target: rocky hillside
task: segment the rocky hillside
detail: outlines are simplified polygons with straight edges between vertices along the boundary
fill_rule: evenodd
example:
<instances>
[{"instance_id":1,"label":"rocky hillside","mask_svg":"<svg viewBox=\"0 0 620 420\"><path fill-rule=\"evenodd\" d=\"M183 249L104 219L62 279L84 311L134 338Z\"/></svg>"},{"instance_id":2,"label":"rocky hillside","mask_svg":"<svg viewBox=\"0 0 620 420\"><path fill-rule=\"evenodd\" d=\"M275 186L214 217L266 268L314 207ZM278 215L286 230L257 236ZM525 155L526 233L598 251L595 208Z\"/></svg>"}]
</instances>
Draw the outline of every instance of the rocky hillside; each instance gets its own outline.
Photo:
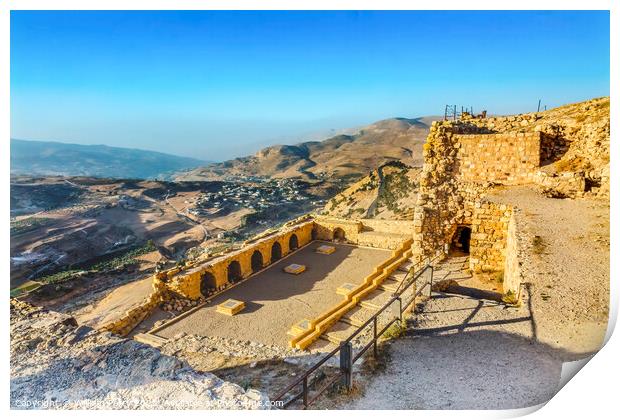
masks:
<instances>
[{"instance_id":1,"label":"rocky hillside","mask_svg":"<svg viewBox=\"0 0 620 420\"><path fill-rule=\"evenodd\" d=\"M228 176L269 176L278 178L295 177L310 179L337 177L359 177L389 161L397 160L411 166L422 166L422 147L429 128L429 119L425 118L410 119L395 118L380 121L361 129L354 135L340 135L321 141L306 142L293 145L279 145L262 149L254 155L214 164L179 175L177 179L183 180L218 179Z\"/></svg>"},{"instance_id":2,"label":"rocky hillside","mask_svg":"<svg viewBox=\"0 0 620 420\"><path fill-rule=\"evenodd\" d=\"M540 114L542 118L537 123L537 128L546 136L552 138L555 149L552 153L558 154L560 158L550 164L544 169L549 172L583 172L586 179L586 189L596 195L609 197L610 159L610 97L604 97L556 108Z\"/></svg>"},{"instance_id":3,"label":"rocky hillside","mask_svg":"<svg viewBox=\"0 0 620 420\"><path fill-rule=\"evenodd\" d=\"M11 320L10 404L13 409L57 408L64 409L247 409L268 408L268 398L256 390L245 390L238 385L224 381L209 373L199 373L177 358L161 354L159 350L132 340L118 337L108 333L98 333L87 327L78 327L74 319L68 316L34 307L17 300L11 300Z\"/></svg>"},{"instance_id":4,"label":"rocky hillside","mask_svg":"<svg viewBox=\"0 0 620 420\"><path fill-rule=\"evenodd\" d=\"M415 204L417 200L418 178L421 169L412 167L398 161L392 161L378 167L369 174L353 184L330 200L323 209L323 214L336 217L370 218L400 220L412 220Z\"/></svg>"}]
</instances>

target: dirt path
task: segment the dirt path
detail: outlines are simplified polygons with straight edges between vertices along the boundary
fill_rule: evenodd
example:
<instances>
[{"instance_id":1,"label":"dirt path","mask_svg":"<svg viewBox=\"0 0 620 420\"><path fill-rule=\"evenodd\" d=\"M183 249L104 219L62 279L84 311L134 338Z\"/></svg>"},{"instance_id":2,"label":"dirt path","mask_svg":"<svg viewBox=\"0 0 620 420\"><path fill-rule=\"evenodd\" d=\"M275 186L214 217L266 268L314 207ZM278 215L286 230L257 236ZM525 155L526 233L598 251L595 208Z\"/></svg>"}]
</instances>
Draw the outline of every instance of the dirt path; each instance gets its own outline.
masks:
<instances>
[{"instance_id":1,"label":"dirt path","mask_svg":"<svg viewBox=\"0 0 620 420\"><path fill-rule=\"evenodd\" d=\"M360 397L355 399L342 398L336 403L337 408L354 409L502 409L527 407L541 403L552 397L558 387L562 362L552 348L536 342L536 329L526 295L520 308L508 307L496 301L445 293L435 293L434 298L427 302L422 313L418 314L407 336L393 341L386 347L387 357L385 370L375 375L360 375L356 378L362 390ZM437 272L448 278L466 277L461 257L453 257L437 267Z\"/></svg>"},{"instance_id":2,"label":"dirt path","mask_svg":"<svg viewBox=\"0 0 620 420\"><path fill-rule=\"evenodd\" d=\"M506 189L490 197L495 201L516 205L520 210L517 215L521 239L527 247L521 268L524 274L524 281L530 284L532 312L538 329L538 340L564 353L567 360L576 360L601 348L607 325L609 307L610 259L609 203L601 201L547 198L525 187Z\"/></svg>"}]
</instances>

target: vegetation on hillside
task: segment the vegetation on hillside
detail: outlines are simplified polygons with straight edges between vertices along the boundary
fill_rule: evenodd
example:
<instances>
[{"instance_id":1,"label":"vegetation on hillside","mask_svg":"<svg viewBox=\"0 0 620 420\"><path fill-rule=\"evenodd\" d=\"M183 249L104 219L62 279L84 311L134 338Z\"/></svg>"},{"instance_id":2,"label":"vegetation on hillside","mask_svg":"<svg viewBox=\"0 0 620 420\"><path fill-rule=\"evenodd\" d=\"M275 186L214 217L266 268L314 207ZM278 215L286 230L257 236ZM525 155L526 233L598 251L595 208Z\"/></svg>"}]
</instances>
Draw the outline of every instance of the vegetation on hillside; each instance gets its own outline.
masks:
<instances>
[{"instance_id":1,"label":"vegetation on hillside","mask_svg":"<svg viewBox=\"0 0 620 420\"><path fill-rule=\"evenodd\" d=\"M138 263L137 257L158 250L151 240L141 245L132 247L120 253L114 253L97 258L97 261L92 261L88 263L66 266L60 271L36 279L37 282L49 284L55 284L64 282L80 276L86 273L101 273L113 270L121 270Z\"/></svg>"},{"instance_id":2,"label":"vegetation on hillside","mask_svg":"<svg viewBox=\"0 0 620 420\"><path fill-rule=\"evenodd\" d=\"M10 236L18 235L32 231L38 228L47 226L52 223L52 219L48 218L29 217L29 218L19 220L15 220L10 222Z\"/></svg>"}]
</instances>

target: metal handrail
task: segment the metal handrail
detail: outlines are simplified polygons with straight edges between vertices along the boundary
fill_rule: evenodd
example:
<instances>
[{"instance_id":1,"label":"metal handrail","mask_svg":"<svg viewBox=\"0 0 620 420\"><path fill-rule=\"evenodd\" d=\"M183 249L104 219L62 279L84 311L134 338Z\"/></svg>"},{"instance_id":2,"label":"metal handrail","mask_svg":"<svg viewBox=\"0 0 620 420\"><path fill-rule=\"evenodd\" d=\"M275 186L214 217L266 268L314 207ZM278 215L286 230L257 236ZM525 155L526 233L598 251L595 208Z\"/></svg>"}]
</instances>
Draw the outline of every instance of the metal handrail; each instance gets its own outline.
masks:
<instances>
[{"instance_id":1,"label":"metal handrail","mask_svg":"<svg viewBox=\"0 0 620 420\"><path fill-rule=\"evenodd\" d=\"M400 281L399 285L394 293L398 293L401 287L409 276L416 271L416 267L418 267L418 265L422 263L422 260L420 260L411 267L407 272L404 278ZM430 265L438 259L439 257L444 255L445 254L441 251L434 253L436 254L432 257L426 257L426 265Z\"/></svg>"},{"instance_id":2,"label":"metal handrail","mask_svg":"<svg viewBox=\"0 0 620 420\"><path fill-rule=\"evenodd\" d=\"M392 294L391 298L371 317L359 327L337 347L331 351L319 361L310 368L299 378L286 387L273 401L280 401L297 386L302 385L302 390L294 395L279 407L286 408L299 399L303 397L303 408L306 409L326 390L345 375L349 375L352 373L343 371L342 364L342 350L344 346L351 346L351 341L370 325L373 324L373 338L370 342L363 346L359 352L354 357L350 354L349 366L351 366L373 345L375 357L377 354L377 344L378 338L382 336L388 328L397 321L402 321L402 316L405 309L422 293L424 286L429 285L429 296L432 296L433 266L429 262L406 283L404 283L405 277L399 286L405 285L402 289ZM337 375L320 388L312 399L308 399L310 385L308 379L311 375L326 363L337 353L340 353L341 363L341 370ZM418 290L416 290L410 301L404 307L401 296L412 284L416 284L421 275L430 269L431 273L430 279ZM397 301L399 302L399 310L397 315L392 319L379 331L377 331L377 318Z\"/></svg>"}]
</instances>

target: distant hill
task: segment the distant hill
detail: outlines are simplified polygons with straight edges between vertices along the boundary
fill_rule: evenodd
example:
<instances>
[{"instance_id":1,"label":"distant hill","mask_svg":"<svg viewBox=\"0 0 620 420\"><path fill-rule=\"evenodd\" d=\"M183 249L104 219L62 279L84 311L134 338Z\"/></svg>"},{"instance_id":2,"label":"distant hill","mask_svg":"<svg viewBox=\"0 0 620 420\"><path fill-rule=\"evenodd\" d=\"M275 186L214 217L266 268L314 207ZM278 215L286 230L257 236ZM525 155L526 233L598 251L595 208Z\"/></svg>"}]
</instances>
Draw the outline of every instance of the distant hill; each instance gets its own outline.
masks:
<instances>
[{"instance_id":1,"label":"distant hill","mask_svg":"<svg viewBox=\"0 0 620 420\"><path fill-rule=\"evenodd\" d=\"M310 141L292 145L278 145L265 148L251 156L243 157L195 169L177 176L176 180L211 180L229 176L249 175L268 176L279 178L298 177L304 179L313 179L321 177L359 177L390 161L400 161L412 167L422 166L422 146L428 133L432 117L416 118L417 119L397 118L382 120L360 129L354 134L340 134L322 141Z\"/></svg>"},{"instance_id":2,"label":"distant hill","mask_svg":"<svg viewBox=\"0 0 620 420\"><path fill-rule=\"evenodd\" d=\"M113 178L138 178L142 179L165 178L178 171L191 169L209 163L205 161L156 152L126 148L112 147L101 145L84 145L53 142L11 139L11 149L10 158L12 175L38 175L91 176Z\"/></svg>"}]
</instances>

